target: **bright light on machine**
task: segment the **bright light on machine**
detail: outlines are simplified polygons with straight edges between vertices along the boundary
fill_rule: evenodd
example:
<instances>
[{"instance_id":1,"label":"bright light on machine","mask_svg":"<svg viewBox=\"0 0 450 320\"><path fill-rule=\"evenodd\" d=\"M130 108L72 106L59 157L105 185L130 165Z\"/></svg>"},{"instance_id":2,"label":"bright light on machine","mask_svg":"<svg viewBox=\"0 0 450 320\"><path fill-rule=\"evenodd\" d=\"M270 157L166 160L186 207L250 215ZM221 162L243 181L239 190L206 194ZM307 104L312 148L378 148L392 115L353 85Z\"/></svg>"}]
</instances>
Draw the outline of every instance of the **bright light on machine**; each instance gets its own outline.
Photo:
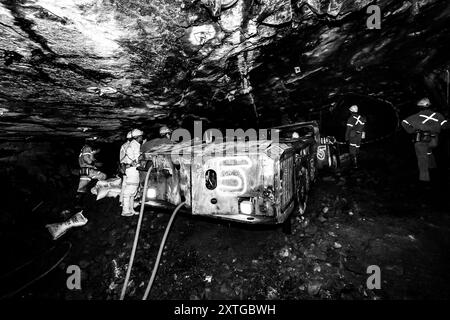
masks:
<instances>
[{"instance_id":1,"label":"bright light on machine","mask_svg":"<svg viewBox=\"0 0 450 320\"><path fill-rule=\"evenodd\" d=\"M253 210L253 205L251 201L243 201L241 202L240 203L240 209L241 213L246 214L252 214Z\"/></svg>"},{"instance_id":2,"label":"bright light on machine","mask_svg":"<svg viewBox=\"0 0 450 320\"><path fill-rule=\"evenodd\" d=\"M149 188L147 191L147 198L151 198L152 199L156 198L157 192L156 193L156 189L152 188Z\"/></svg>"}]
</instances>

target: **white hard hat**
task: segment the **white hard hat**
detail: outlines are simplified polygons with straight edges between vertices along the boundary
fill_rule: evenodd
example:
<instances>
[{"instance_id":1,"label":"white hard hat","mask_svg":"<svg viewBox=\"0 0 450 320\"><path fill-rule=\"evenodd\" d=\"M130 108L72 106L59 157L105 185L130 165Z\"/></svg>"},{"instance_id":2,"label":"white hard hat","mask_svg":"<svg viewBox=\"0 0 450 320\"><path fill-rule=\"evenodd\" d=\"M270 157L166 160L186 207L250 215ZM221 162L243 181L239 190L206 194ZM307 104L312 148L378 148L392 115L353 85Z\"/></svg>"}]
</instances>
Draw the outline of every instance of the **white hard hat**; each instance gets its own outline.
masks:
<instances>
[{"instance_id":1,"label":"white hard hat","mask_svg":"<svg viewBox=\"0 0 450 320\"><path fill-rule=\"evenodd\" d=\"M135 138L143 135L143 131L142 131L138 129L133 129L131 132L132 139L133 138Z\"/></svg>"},{"instance_id":2,"label":"white hard hat","mask_svg":"<svg viewBox=\"0 0 450 320\"><path fill-rule=\"evenodd\" d=\"M129 131L126 136L127 139L131 139L132 137L132 131Z\"/></svg>"},{"instance_id":3,"label":"white hard hat","mask_svg":"<svg viewBox=\"0 0 450 320\"><path fill-rule=\"evenodd\" d=\"M358 111L358 106L357 105L353 105L348 109L352 112L357 113Z\"/></svg>"},{"instance_id":4,"label":"white hard hat","mask_svg":"<svg viewBox=\"0 0 450 320\"><path fill-rule=\"evenodd\" d=\"M427 107L431 105L431 103L429 99L427 98L422 98L424 99L419 100L417 104L417 106L423 107Z\"/></svg>"},{"instance_id":5,"label":"white hard hat","mask_svg":"<svg viewBox=\"0 0 450 320\"><path fill-rule=\"evenodd\" d=\"M171 132L171 130L166 126L162 126L159 131L160 135L170 134Z\"/></svg>"},{"instance_id":6,"label":"white hard hat","mask_svg":"<svg viewBox=\"0 0 450 320\"><path fill-rule=\"evenodd\" d=\"M299 139L300 137L301 136L297 133L299 132L293 132L292 135L292 139Z\"/></svg>"}]
</instances>

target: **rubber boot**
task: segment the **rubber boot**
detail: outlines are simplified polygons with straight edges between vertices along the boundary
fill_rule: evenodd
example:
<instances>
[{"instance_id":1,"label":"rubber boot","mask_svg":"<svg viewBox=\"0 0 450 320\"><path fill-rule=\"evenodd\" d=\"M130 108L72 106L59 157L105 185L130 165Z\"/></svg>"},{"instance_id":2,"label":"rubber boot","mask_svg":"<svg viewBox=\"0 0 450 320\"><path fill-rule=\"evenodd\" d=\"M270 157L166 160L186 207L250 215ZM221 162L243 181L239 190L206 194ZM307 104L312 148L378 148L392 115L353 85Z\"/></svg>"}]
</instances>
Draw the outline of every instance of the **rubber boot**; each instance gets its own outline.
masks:
<instances>
[{"instance_id":1,"label":"rubber boot","mask_svg":"<svg viewBox=\"0 0 450 320\"><path fill-rule=\"evenodd\" d=\"M358 167L358 163L357 156L353 156L353 160L352 158L353 162L353 168L357 169Z\"/></svg>"},{"instance_id":2,"label":"rubber boot","mask_svg":"<svg viewBox=\"0 0 450 320\"><path fill-rule=\"evenodd\" d=\"M139 212L140 210L141 205L141 201L140 199L136 199L135 197L134 201L133 208L138 210Z\"/></svg>"},{"instance_id":3,"label":"rubber boot","mask_svg":"<svg viewBox=\"0 0 450 320\"><path fill-rule=\"evenodd\" d=\"M134 208L135 202L134 197L130 197L129 202L129 204L130 212L135 215L139 215L140 214L139 211L135 211Z\"/></svg>"},{"instance_id":4,"label":"rubber boot","mask_svg":"<svg viewBox=\"0 0 450 320\"><path fill-rule=\"evenodd\" d=\"M418 189L420 192L419 196L417 197L423 205L424 204L430 204L432 201L432 195L430 182L424 181L419 181L418 184Z\"/></svg>"},{"instance_id":5,"label":"rubber boot","mask_svg":"<svg viewBox=\"0 0 450 320\"><path fill-rule=\"evenodd\" d=\"M119 200L121 208L123 205L124 193L126 186L126 175L123 175L122 182L121 192L120 195Z\"/></svg>"},{"instance_id":6,"label":"rubber boot","mask_svg":"<svg viewBox=\"0 0 450 320\"><path fill-rule=\"evenodd\" d=\"M75 210L81 210L84 206L85 201L86 193L78 192L77 193L75 197L75 199L74 206Z\"/></svg>"},{"instance_id":7,"label":"rubber boot","mask_svg":"<svg viewBox=\"0 0 450 320\"><path fill-rule=\"evenodd\" d=\"M84 177L80 177L79 185L77 191L79 193L86 193L87 191L87 187L91 180L90 178Z\"/></svg>"},{"instance_id":8,"label":"rubber boot","mask_svg":"<svg viewBox=\"0 0 450 320\"><path fill-rule=\"evenodd\" d=\"M122 213L121 215L126 217L133 216L134 214L134 209L132 212L132 206L130 210L130 205L132 205L132 202L134 197L130 195L124 195L123 200Z\"/></svg>"}]
</instances>

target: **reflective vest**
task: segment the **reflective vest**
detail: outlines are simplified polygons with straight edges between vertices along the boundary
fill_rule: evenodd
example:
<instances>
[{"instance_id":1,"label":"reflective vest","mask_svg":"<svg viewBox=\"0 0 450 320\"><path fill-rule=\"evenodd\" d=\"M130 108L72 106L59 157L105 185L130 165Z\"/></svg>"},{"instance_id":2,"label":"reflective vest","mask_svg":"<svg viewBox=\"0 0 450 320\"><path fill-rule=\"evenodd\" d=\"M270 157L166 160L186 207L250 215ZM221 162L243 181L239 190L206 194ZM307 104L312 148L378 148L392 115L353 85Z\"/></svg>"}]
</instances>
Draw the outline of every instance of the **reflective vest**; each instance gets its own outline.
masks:
<instances>
[{"instance_id":1,"label":"reflective vest","mask_svg":"<svg viewBox=\"0 0 450 320\"><path fill-rule=\"evenodd\" d=\"M120 155L120 163L127 164L129 164L133 166L136 166L138 162L140 154L140 144L135 140L130 141L132 142L126 142L123 146L122 144Z\"/></svg>"},{"instance_id":2,"label":"reflective vest","mask_svg":"<svg viewBox=\"0 0 450 320\"><path fill-rule=\"evenodd\" d=\"M363 132L366 121L366 119L361 115L355 114L357 115L354 115L350 116L347 122L347 129L351 131Z\"/></svg>"},{"instance_id":3,"label":"reflective vest","mask_svg":"<svg viewBox=\"0 0 450 320\"><path fill-rule=\"evenodd\" d=\"M126 152L128 147L130 143L130 141L127 141L121 146L120 151L120 156L119 154L120 159L120 163L126 163L124 162L127 158L127 156Z\"/></svg>"},{"instance_id":4,"label":"reflective vest","mask_svg":"<svg viewBox=\"0 0 450 320\"><path fill-rule=\"evenodd\" d=\"M428 109L419 112L410 116L402 121L402 125L405 130L409 133L413 133L419 131L428 132L434 134L440 133L441 129L447 122L443 115L438 112L433 111Z\"/></svg>"}]
</instances>

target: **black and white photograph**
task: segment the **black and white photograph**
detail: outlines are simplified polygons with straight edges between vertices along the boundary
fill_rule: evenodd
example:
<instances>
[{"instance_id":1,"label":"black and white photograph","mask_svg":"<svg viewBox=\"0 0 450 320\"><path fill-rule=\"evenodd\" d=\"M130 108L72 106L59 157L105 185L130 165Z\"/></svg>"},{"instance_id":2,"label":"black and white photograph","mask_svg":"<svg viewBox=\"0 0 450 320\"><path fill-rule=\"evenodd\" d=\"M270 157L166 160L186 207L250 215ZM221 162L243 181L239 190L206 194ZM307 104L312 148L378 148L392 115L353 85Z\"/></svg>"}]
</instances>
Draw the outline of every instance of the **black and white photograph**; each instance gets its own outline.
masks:
<instances>
[{"instance_id":1,"label":"black and white photograph","mask_svg":"<svg viewBox=\"0 0 450 320\"><path fill-rule=\"evenodd\" d=\"M263 319L282 319L283 301L300 305L307 302L449 300L450 291L450 0L0 0L0 301L157 300L171 319L195 319L250 315Z\"/></svg>"}]
</instances>

